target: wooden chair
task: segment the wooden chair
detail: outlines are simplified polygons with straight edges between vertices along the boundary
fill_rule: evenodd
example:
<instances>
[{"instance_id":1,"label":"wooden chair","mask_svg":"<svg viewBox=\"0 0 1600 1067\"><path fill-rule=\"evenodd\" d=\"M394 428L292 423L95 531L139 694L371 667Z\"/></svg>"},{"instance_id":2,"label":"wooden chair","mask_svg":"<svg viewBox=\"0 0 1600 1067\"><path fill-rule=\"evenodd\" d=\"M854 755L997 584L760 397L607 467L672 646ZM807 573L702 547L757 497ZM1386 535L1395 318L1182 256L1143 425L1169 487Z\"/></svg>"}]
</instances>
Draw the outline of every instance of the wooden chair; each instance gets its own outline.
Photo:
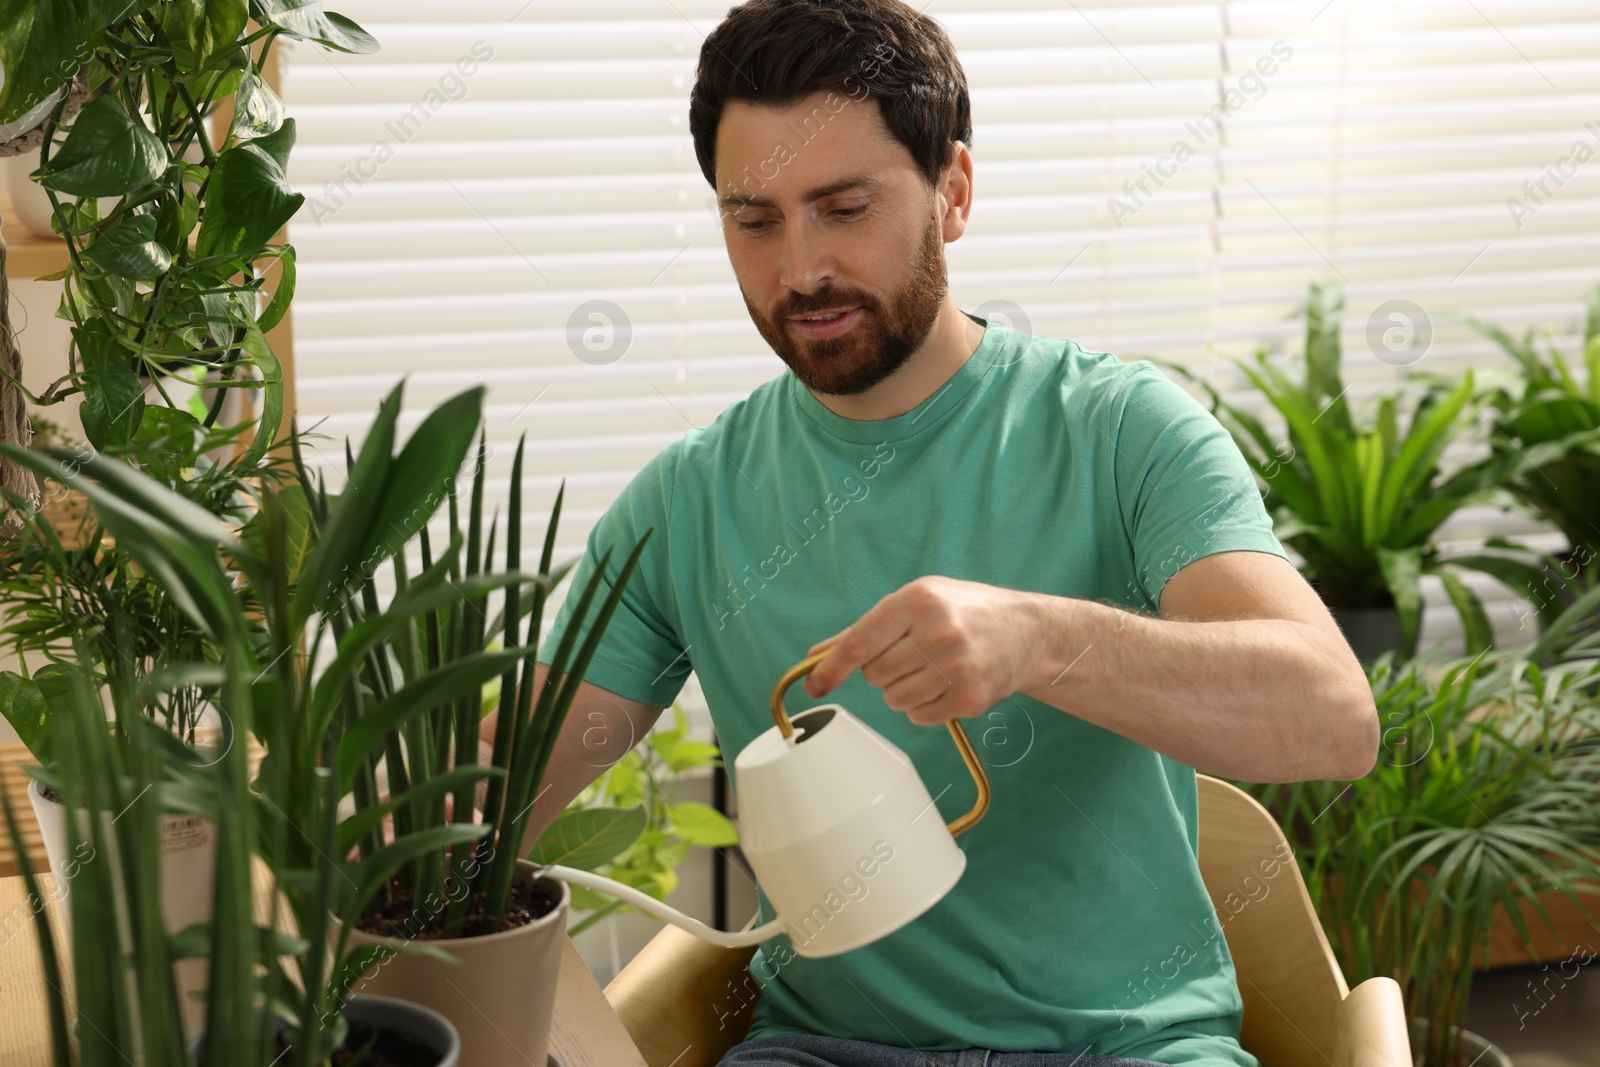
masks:
<instances>
[{"instance_id":1,"label":"wooden chair","mask_svg":"<svg viewBox=\"0 0 1600 1067\"><path fill-rule=\"evenodd\" d=\"M1240 1043L1267 1067L1411 1067L1410 1046L1400 988L1391 978L1370 978L1351 992L1338 966L1282 832L1271 815L1243 790L1203 774L1198 779L1200 830L1199 865L1233 958L1244 1008ZM714 946L669 924L607 985L605 993L651 1067L712 1067L749 1030L758 985L746 970L754 948L731 950Z\"/></svg>"}]
</instances>

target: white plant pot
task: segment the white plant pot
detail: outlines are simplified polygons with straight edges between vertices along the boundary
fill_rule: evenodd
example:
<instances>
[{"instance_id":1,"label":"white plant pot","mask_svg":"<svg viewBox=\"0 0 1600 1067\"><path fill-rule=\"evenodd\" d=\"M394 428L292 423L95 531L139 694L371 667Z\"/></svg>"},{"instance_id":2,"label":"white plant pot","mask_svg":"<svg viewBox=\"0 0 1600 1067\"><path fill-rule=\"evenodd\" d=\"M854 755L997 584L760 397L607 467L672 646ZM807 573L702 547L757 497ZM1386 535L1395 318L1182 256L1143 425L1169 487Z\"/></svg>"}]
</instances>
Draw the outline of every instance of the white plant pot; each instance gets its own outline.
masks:
<instances>
[{"instance_id":1,"label":"white plant pot","mask_svg":"<svg viewBox=\"0 0 1600 1067\"><path fill-rule=\"evenodd\" d=\"M453 965L428 956L398 952L402 939L369 934L356 928L350 931L351 946L382 945L393 947L397 953L372 967L350 987L353 993L393 997L425 1005L447 1018L460 1033L462 1062L473 1067L524 1067L557 1063L548 1046L571 891L565 882L542 878L541 882L560 889L560 905L532 923L510 931L475 937L426 942L458 959ZM515 878L519 884L533 879L537 868L527 860L518 860ZM331 935L338 936L338 921Z\"/></svg>"},{"instance_id":2,"label":"white plant pot","mask_svg":"<svg viewBox=\"0 0 1600 1067\"><path fill-rule=\"evenodd\" d=\"M5 159L8 192L13 214L4 220L8 230L13 220L29 232L40 237L56 239L50 225L53 211L48 195L40 185L29 178L29 174L38 167L38 153L31 152Z\"/></svg>"},{"instance_id":3,"label":"white plant pot","mask_svg":"<svg viewBox=\"0 0 1600 1067\"><path fill-rule=\"evenodd\" d=\"M165 929L170 934L196 923L209 922L212 916L216 842L214 824L200 816L166 815L160 819L162 906ZM70 942L71 916L67 904L72 879L83 864L96 859L85 840L80 840L78 855L72 854L68 848L65 805L46 797L36 781L29 783L28 796L40 829L53 881L55 897L63 903L58 913ZM208 983L208 960L190 957L173 965L180 992L180 1008L186 1035L197 1033L204 1026L205 1003L190 998L189 993L205 989ZM213 746L195 746L202 757L215 758ZM80 836L87 837L87 823L80 821Z\"/></svg>"}]
</instances>

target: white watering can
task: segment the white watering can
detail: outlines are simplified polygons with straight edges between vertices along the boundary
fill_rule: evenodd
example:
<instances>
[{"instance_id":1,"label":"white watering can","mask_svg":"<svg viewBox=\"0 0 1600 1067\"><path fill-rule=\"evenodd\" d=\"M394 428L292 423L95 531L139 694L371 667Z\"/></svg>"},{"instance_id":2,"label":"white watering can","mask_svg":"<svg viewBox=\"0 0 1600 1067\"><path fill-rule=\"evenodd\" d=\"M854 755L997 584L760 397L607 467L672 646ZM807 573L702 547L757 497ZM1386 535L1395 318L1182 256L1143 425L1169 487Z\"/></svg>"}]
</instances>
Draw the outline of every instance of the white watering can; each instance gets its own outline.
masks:
<instances>
[{"instance_id":1,"label":"white watering can","mask_svg":"<svg viewBox=\"0 0 1600 1067\"><path fill-rule=\"evenodd\" d=\"M946 724L978 789L973 809L947 825L941 821L928 791L907 755L839 704L829 702L790 717L782 704L785 691L829 654L823 650L786 671L773 690L771 706L775 722L736 756L741 846L778 916L770 922L742 932L720 932L629 886L587 871L556 865L541 868L540 873L613 896L715 944L730 948L750 946L786 933L798 955L819 958L836 955L880 939L919 917L954 887L964 871L967 859L953 839L983 818L990 801L989 781L962 727L954 719Z\"/></svg>"}]
</instances>

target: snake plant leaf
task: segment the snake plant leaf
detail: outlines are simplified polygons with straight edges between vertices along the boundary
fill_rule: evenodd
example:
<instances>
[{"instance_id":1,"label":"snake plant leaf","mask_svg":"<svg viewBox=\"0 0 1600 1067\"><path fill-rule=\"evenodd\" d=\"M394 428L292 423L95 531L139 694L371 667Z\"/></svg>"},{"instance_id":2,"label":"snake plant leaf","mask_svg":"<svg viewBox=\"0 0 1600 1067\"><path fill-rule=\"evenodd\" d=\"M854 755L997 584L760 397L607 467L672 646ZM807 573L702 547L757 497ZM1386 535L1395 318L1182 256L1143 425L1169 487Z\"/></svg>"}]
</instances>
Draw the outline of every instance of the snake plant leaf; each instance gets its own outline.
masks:
<instances>
[{"instance_id":1,"label":"snake plant leaf","mask_svg":"<svg viewBox=\"0 0 1600 1067\"><path fill-rule=\"evenodd\" d=\"M1420 579L1422 568L1422 552L1419 546L1396 549L1378 545L1377 555L1386 584L1394 600L1401 624L1404 651L1408 657L1415 654L1416 644L1420 629L1421 606Z\"/></svg>"},{"instance_id":2,"label":"snake plant leaf","mask_svg":"<svg viewBox=\"0 0 1600 1067\"><path fill-rule=\"evenodd\" d=\"M159 179L169 164L168 150L138 118L130 113L119 98L109 94L95 98L79 114L64 144L50 159L47 165L34 173L42 185L56 192L85 197L123 196Z\"/></svg>"},{"instance_id":3,"label":"snake plant leaf","mask_svg":"<svg viewBox=\"0 0 1600 1067\"><path fill-rule=\"evenodd\" d=\"M544 832L526 858L541 866L562 865L590 871L618 856L636 841L647 825L647 816L642 805L628 808L591 808L566 811L559 815Z\"/></svg>"},{"instance_id":4,"label":"snake plant leaf","mask_svg":"<svg viewBox=\"0 0 1600 1067\"><path fill-rule=\"evenodd\" d=\"M337 911L348 913L355 911L362 903L372 898L401 866L414 859L450 846L476 841L487 835L491 828L488 824L452 823L416 831L380 848L357 866L355 896L351 899L349 882L340 887L341 902Z\"/></svg>"},{"instance_id":5,"label":"snake plant leaf","mask_svg":"<svg viewBox=\"0 0 1600 1067\"><path fill-rule=\"evenodd\" d=\"M296 139L294 119L285 119L280 128L271 134L240 143L221 152L212 171L195 250L199 258L224 257L259 249L271 242L304 202L304 195L290 191L285 172L288 155Z\"/></svg>"},{"instance_id":6,"label":"snake plant leaf","mask_svg":"<svg viewBox=\"0 0 1600 1067\"><path fill-rule=\"evenodd\" d=\"M412 681L370 709L355 723L348 728L339 740L337 762L341 795L352 785L358 765L373 748L381 743L388 732L398 728L415 716L467 694L476 694L490 679L498 676L527 655L523 649L513 648L475 653Z\"/></svg>"},{"instance_id":7,"label":"snake plant leaf","mask_svg":"<svg viewBox=\"0 0 1600 1067\"><path fill-rule=\"evenodd\" d=\"M357 24L344 16L324 10L321 0L268 0L259 6L263 20L277 26L291 36L315 42L340 51L363 54L378 52L378 42Z\"/></svg>"},{"instance_id":8,"label":"snake plant leaf","mask_svg":"<svg viewBox=\"0 0 1600 1067\"><path fill-rule=\"evenodd\" d=\"M104 232L82 252L83 258L107 273L134 280L149 281L157 279L171 267L172 259L171 252L157 240L157 216L149 214L134 214Z\"/></svg>"},{"instance_id":9,"label":"snake plant leaf","mask_svg":"<svg viewBox=\"0 0 1600 1067\"><path fill-rule=\"evenodd\" d=\"M141 5L130 0L0 0L0 67L7 75L0 87L0 124L9 123L26 115L61 90L85 62L85 43L98 40L105 30Z\"/></svg>"},{"instance_id":10,"label":"snake plant leaf","mask_svg":"<svg viewBox=\"0 0 1600 1067\"><path fill-rule=\"evenodd\" d=\"M382 803L360 809L339 824L339 846L341 854L348 854L366 834L380 826L385 816L396 809L427 803L452 791L464 784L471 785L482 779L503 777L504 771L499 767L475 764L451 769L435 776Z\"/></svg>"},{"instance_id":11,"label":"snake plant leaf","mask_svg":"<svg viewBox=\"0 0 1600 1067\"><path fill-rule=\"evenodd\" d=\"M83 393L80 416L88 442L101 450L123 446L130 442L141 421L145 404L143 387L136 372L132 369L130 355L116 343L107 320L98 318L72 328L73 340L84 374L81 386Z\"/></svg>"}]
</instances>

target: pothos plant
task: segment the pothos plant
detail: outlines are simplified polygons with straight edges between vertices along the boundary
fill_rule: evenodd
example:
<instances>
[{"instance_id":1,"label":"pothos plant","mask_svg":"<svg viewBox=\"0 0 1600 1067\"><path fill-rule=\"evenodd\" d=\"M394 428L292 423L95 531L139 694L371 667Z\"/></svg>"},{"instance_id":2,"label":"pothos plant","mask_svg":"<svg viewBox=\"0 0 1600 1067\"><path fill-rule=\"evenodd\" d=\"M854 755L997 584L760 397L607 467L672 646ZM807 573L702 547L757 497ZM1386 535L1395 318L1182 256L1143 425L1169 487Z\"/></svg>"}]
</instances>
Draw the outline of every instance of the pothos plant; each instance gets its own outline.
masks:
<instances>
[{"instance_id":1,"label":"pothos plant","mask_svg":"<svg viewBox=\"0 0 1600 1067\"><path fill-rule=\"evenodd\" d=\"M319 0L76 0L0 0L0 124L19 118L60 95L47 117L35 178L48 194L68 255L59 314L72 322L69 371L30 401L45 407L80 394L83 433L96 450L129 451L139 433L216 426L230 389L259 393L259 409L238 419L239 436L255 431L246 456L260 455L273 443L283 411L283 373L265 335L283 318L295 289L294 250L276 238L304 200L285 180L296 128L264 74L276 38L287 37L346 52L375 52L377 42L352 21L323 10ZM81 75L88 83L89 102L67 123L68 84ZM211 130L208 117L231 98L233 115L226 126ZM262 275L275 262L281 270L268 300Z\"/></svg>"},{"instance_id":2,"label":"pothos plant","mask_svg":"<svg viewBox=\"0 0 1600 1067\"><path fill-rule=\"evenodd\" d=\"M539 865L557 864L591 870L663 900L678 886L677 870L694 846L725 847L738 844L737 831L724 815L701 801L674 801L667 793L673 781L692 770L722 765L718 747L688 736L688 724L680 703L672 703L673 727L655 729L581 792L541 835L529 858ZM572 908L590 913L567 929L573 937L612 914L637 910L620 900L583 887L571 886Z\"/></svg>"}]
</instances>

